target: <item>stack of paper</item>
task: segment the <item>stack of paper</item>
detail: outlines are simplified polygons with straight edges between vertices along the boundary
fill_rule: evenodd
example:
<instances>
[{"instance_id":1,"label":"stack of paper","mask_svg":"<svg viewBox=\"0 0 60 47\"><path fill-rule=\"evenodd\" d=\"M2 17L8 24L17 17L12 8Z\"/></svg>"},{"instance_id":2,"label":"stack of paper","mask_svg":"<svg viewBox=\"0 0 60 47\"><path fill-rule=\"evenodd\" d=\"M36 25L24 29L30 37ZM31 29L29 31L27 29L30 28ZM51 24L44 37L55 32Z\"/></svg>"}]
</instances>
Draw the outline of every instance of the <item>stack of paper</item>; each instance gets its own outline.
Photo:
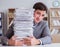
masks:
<instances>
[{"instance_id":1,"label":"stack of paper","mask_svg":"<svg viewBox=\"0 0 60 47\"><path fill-rule=\"evenodd\" d=\"M14 29L15 33L14 31L15 35L16 36L17 36L21 38L24 38L28 36L33 36L33 14L34 10L32 9L16 9L14 20Z\"/></svg>"}]
</instances>

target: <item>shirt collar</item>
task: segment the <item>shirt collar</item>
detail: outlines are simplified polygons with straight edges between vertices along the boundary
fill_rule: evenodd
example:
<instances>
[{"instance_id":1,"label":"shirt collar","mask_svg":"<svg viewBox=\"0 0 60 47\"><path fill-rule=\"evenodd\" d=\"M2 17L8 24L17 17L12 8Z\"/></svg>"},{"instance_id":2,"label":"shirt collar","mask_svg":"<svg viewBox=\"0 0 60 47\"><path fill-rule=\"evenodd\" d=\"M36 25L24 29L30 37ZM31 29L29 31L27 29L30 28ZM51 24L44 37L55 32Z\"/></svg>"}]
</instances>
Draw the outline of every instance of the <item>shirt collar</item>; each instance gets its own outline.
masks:
<instances>
[{"instance_id":1,"label":"shirt collar","mask_svg":"<svg viewBox=\"0 0 60 47\"><path fill-rule=\"evenodd\" d=\"M43 21L38 22L40 23L37 23L34 21L32 22L34 23L33 26L38 25Z\"/></svg>"}]
</instances>

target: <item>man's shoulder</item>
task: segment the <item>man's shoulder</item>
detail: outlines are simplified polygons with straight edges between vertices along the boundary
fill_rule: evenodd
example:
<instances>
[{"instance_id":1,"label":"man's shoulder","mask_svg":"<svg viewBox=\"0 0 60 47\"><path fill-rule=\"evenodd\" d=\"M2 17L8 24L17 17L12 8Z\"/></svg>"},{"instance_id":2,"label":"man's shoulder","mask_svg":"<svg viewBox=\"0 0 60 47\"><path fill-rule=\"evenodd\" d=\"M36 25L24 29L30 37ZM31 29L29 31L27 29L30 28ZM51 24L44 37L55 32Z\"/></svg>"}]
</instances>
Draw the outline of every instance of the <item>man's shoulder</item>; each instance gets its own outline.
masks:
<instances>
[{"instance_id":1,"label":"man's shoulder","mask_svg":"<svg viewBox=\"0 0 60 47\"><path fill-rule=\"evenodd\" d=\"M48 26L48 22L46 21L41 21L39 25L43 27L46 26Z\"/></svg>"},{"instance_id":2,"label":"man's shoulder","mask_svg":"<svg viewBox=\"0 0 60 47\"><path fill-rule=\"evenodd\" d=\"M42 22L41 20L41 24L46 25L44 24L48 24L48 22L43 20Z\"/></svg>"}]
</instances>

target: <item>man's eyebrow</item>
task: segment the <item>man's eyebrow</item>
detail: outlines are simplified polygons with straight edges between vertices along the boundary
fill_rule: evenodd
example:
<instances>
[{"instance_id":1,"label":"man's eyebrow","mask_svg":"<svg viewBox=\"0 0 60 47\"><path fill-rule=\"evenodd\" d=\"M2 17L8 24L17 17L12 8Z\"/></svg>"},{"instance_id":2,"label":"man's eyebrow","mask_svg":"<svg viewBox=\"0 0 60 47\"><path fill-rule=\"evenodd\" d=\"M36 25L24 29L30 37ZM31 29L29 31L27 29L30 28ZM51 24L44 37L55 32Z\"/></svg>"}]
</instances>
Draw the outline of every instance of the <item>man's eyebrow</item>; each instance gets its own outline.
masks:
<instances>
[{"instance_id":1,"label":"man's eyebrow","mask_svg":"<svg viewBox=\"0 0 60 47\"><path fill-rule=\"evenodd\" d=\"M42 13L38 12L36 13L40 14Z\"/></svg>"}]
</instances>

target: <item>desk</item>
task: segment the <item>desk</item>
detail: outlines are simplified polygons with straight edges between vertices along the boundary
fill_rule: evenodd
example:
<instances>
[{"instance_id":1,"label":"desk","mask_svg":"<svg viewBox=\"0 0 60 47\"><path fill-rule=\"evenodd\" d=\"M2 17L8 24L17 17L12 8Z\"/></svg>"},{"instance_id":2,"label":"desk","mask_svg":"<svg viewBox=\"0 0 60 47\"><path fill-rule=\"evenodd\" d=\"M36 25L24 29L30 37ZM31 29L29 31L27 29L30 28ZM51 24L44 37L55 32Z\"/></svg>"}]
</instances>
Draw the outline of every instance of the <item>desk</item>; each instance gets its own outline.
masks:
<instances>
[{"instance_id":1,"label":"desk","mask_svg":"<svg viewBox=\"0 0 60 47\"><path fill-rule=\"evenodd\" d=\"M43 46L45 47L60 47L60 43L53 43L51 44L47 44Z\"/></svg>"},{"instance_id":2,"label":"desk","mask_svg":"<svg viewBox=\"0 0 60 47\"><path fill-rule=\"evenodd\" d=\"M60 47L60 43L53 43L51 44L42 45L30 46L21 46L22 47ZM18 47L21 47L19 46L15 46ZM1 43L0 46L2 46ZM14 46L12 46L12 47L16 47Z\"/></svg>"},{"instance_id":3,"label":"desk","mask_svg":"<svg viewBox=\"0 0 60 47\"><path fill-rule=\"evenodd\" d=\"M60 47L60 43L52 43L52 44L40 45L32 46L28 46L31 47Z\"/></svg>"}]
</instances>

